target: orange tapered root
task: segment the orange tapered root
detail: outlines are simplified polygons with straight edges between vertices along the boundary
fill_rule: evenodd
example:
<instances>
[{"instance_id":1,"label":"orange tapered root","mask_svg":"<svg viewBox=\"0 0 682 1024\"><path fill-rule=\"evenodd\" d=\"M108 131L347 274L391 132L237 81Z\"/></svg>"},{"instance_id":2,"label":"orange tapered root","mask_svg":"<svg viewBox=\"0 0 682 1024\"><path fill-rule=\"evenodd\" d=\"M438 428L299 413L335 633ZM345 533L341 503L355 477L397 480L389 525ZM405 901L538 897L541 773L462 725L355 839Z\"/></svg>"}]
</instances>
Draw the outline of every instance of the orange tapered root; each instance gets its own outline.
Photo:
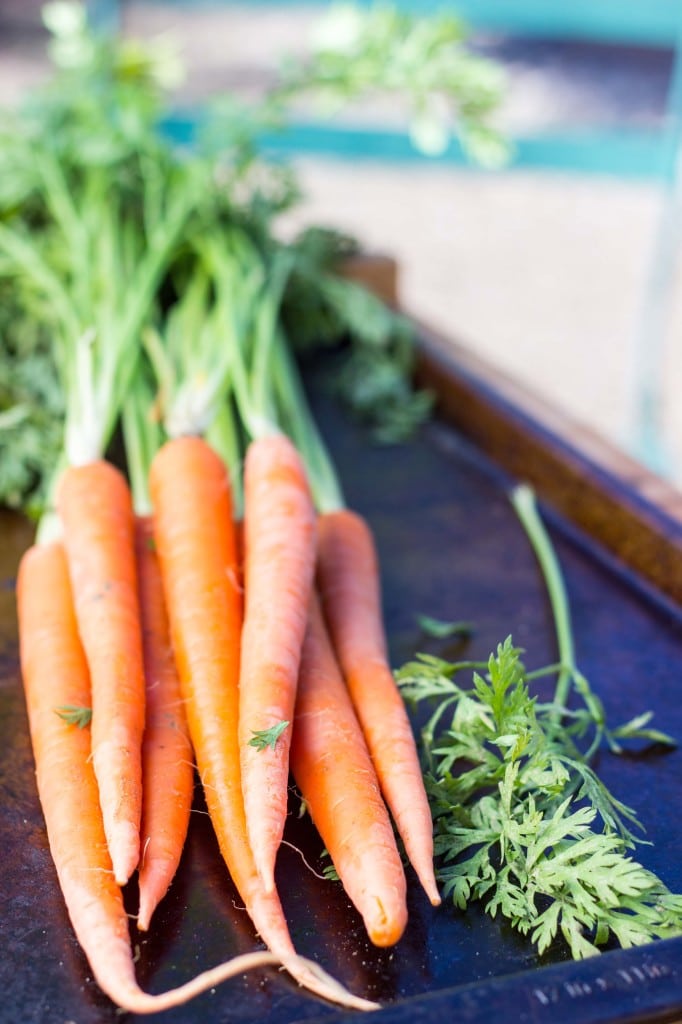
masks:
<instances>
[{"instance_id":1,"label":"orange tapered root","mask_svg":"<svg viewBox=\"0 0 682 1024\"><path fill-rule=\"evenodd\" d=\"M415 741L407 713L388 662L387 647L382 622L378 564L373 538L365 520L352 511L342 510L322 515L318 521L318 552L317 575L325 616L340 665L370 750L384 796L405 846L408 857L433 906L440 903L433 863L433 825Z\"/></svg>"},{"instance_id":2,"label":"orange tapered root","mask_svg":"<svg viewBox=\"0 0 682 1024\"><path fill-rule=\"evenodd\" d=\"M239 738L243 792L248 835L258 869L267 891L274 891L274 866L286 818L291 728L286 726L274 743L261 749L250 744L256 733L263 733L293 719L300 656L315 565L315 514L303 463L294 446L284 435L271 435L252 442L246 454L244 477L245 614L241 653Z\"/></svg>"},{"instance_id":3,"label":"orange tapered root","mask_svg":"<svg viewBox=\"0 0 682 1024\"><path fill-rule=\"evenodd\" d=\"M253 921L264 942L283 959L294 952L277 894L266 894L256 869L248 841L242 795L238 738L238 700L242 607L235 526L227 472L221 460L205 442L197 438L183 438L167 442L153 461L150 479L157 549L161 567L174 648L196 760L209 811L224 860Z\"/></svg>"},{"instance_id":4,"label":"orange tapered root","mask_svg":"<svg viewBox=\"0 0 682 1024\"><path fill-rule=\"evenodd\" d=\"M294 979L326 999L357 1009L373 1009L377 1005L352 995L315 965L293 953L281 910L272 912L272 897L262 911L256 892L249 892L250 908L264 940L282 952L258 951L240 956L200 974L178 988L153 996L141 990L136 982L128 922L120 888L115 880L105 832L97 782L92 765L90 727L79 728L57 713L61 707L89 708L91 697L89 668L79 633L67 561L63 547L56 543L30 549L21 561L17 590L21 664L40 801L44 812L50 848L71 922L99 987L122 1009L142 1015L176 1007L227 979L257 967L282 963ZM248 862L249 853L243 826L237 843ZM235 879L244 886L243 870ZM254 867L250 876L260 885ZM272 932L283 928L283 939Z\"/></svg>"},{"instance_id":5,"label":"orange tapered root","mask_svg":"<svg viewBox=\"0 0 682 1024\"><path fill-rule=\"evenodd\" d=\"M122 474L104 460L66 469L57 492L57 510L61 520L78 625L91 676L92 692L92 759L98 786L106 835L117 881L123 885L138 865L142 791L141 774L141 750L144 721L144 677L134 544L134 518L129 488Z\"/></svg>"},{"instance_id":6,"label":"orange tapered root","mask_svg":"<svg viewBox=\"0 0 682 1024\"><path fill-rule=\"evenodd\" d=\"M362 916L371 941L378 946L391 946L400 939L407 921L405 876L387 810L384 804L372 762L332 648L317 600L313 598L303 650L291 752L292 771L314 822L332 859L346 892Z\"/></svg>"},{"instance_id":7,"label":"orange tapered root","mask_svg":"<svg viewBox=\"0 0 682 1024\"><path fill-rule=\"evenodd\" d=\"M138 517L135 526L136 553L146 689L146 721L142 752L143 794L141 833L141 854L138 880L139 897L138 930L147 931L153 912L167 891L179 864L188 828L194 788L193 751L172 647L167 612L151 517Z\"/></svg>"},{"instance_id":8,"label":"orange tapered root","mask_svg":"<svg viewBox=\"0 0 682 1024\"><path fill-rule=\"evenodd\" d=\"M374 1004L355 996L313 965L296 956L277 892L267 892L257 871L248 839L242 794L238 737L238 707L242 600L236 535L227 473L220 459L205 442L197 438L181 438L167 443L154 458L150 479L156 538L175 652L194 750L210 816L225 863L260 937L301 985L332 1002L360 1009L376 1008Z\"/></svg>"},{"instance_id":9,"label":"orange tapered root","mask_svg":"<svg viewBox=\"0 0 682 1024\"><path fill-rule=\"evenodd\" d=\"M127 918L119 886L115 882L102 820L98 788L90 760L90 729L67 723L56 711L63 706L89 707L91 698L89 673L76 622L66 559L60 543L31 548L21 562L17 587L21 662L39 795L46 823L50 848L72 925L100 986L113 998L135 985Z\"/></svg>"},{"instance_id":10,"label":"orange tapered root","mask_svg":"<svg viewBox=\"0 0 682 1024\"><path fill-rule=\"evenodd\" d=\"M97 784L90 759L90 729L70 724L55 711L63 706L87 707L91 695L87 662L78 633L65 554L60 543L31 548L21 562L17 587L21 664L39 796L43 810L51 852L72 925L98 985L120 1008L136 1014L156 1013L185 1003L191 998L236 975L255 968L280 964L280 958L262 950L235 958L201 974L172 991L150 995L137 986L126 911L120 888L115 881L105 836ZM315 975L314 966L294 958L287 963L292 975L311 973L320 987L333 989L333 985Z\"/></svg>"}]
</instances>

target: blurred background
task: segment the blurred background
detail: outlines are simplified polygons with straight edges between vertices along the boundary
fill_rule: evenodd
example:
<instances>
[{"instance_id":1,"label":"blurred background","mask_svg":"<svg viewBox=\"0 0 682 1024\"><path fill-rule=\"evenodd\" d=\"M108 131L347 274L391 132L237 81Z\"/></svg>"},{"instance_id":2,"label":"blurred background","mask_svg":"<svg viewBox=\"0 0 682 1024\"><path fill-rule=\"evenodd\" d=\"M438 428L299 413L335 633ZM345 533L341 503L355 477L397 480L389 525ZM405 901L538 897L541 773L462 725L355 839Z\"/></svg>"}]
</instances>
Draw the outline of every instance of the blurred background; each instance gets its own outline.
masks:
<instances>
[{"instance_id":1,"label":"blurred background","mask_svg":"<svg viewBox=\"0 0 682 1024\"><path fill-rule=\"evenodd\" d=\"M306 223L328 224L355 235L366 250L393 255L399 262L402 306L570 416L682 487L682 292L678 254L680 217L678 155L682 117L682 71L678 68L682 23L680 0L571 0L463 0L436 6L461 14L471 28L471 47L501 64L506 81L498 122L513 143L512 159L501 169L485 170L468 162L456 141L437 157L421 156L410 144L400 112L381 102L349 110L342 118L321 120L306 108L277 146L298 167L305 197L291 217L291 229ZM302 52L328 4L90 0L90 16L101 25L137 37L167 35L177 41L189 73L174 98L177 107L189 120L208 98L228 92L250 100L268 89L284 55ZM45 36L37 0L0 0L0 104L14 104L47 74ZM405 3L398 5L420 11L437 5Z\"/></svg>"}]
</instances>

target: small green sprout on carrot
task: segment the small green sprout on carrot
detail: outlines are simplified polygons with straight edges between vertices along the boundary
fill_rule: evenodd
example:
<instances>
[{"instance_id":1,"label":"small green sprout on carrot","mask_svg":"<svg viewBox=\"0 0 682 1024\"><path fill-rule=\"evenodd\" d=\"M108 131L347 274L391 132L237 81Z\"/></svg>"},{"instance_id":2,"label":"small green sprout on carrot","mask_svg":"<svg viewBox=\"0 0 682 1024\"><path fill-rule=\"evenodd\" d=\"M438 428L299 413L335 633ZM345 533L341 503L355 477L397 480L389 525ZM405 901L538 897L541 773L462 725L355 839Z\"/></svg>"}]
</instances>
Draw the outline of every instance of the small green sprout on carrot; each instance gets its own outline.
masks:
<instances>
[{"instance_id":1,"label":"small green sprout on carrot","mask_svg":"<svg viewBox=\"0 0 682 1024\"><path fill-rule=\"evenodd\" d=\"M259 751L263 751L269 747L274 750L279 739L289 725L289 721L283 720L268 729L260 730L253 730L253 737L248 743Z\"/></svg>"},{"instance_id":2,"label":"small green sprout on carrot","mask_svg":"<svg viewBox=\"0 0 682 1024\"><path fill-rule=\"evenodd\" d=\"M84 728L90 724L92 716L92 709L84 706L67 704L68 705L61 705L55 709L56 714L64 720L68 725L75 725L79 728Z\"/></svg>"}]
</instances>

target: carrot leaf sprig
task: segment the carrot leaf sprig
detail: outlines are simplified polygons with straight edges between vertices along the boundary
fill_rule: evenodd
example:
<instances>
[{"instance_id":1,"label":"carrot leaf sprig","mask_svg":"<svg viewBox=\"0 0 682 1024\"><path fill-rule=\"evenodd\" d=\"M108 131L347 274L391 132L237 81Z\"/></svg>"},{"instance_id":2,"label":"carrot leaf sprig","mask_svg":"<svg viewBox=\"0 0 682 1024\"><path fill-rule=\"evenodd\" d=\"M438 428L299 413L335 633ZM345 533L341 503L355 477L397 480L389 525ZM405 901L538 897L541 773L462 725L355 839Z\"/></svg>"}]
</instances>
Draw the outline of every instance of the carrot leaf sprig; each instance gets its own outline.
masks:
<instances>
[{"instance_id":1,"label":"carrot leaf sprig","mask_svg":"<svg viewBox=\"0 0 682 1024\"><path fill-rule=\"evenodd\" d=\"M68 704L58 706L55 710L59 717L63 719L67 724L76 726L81 729L86 727L90 724L92 717L92 709L88 707L77 705Z\"/></svg>"},{"instance_id":2,"label":"carrot leaf sprig","mask_svg":"<svg viewBox=\"0 0 682 1024\"><path fill-rule=\"evenodd\" d=\"M403 667L397 676L404 696L413 701L436 697L439 703L422 733L427 786L434 816L435 848L443 890L461 910L479 900L491 916L503 915L543 953L561 934L575 959L595 954L609 938L625 947L682 933L682 897L670 893L661 880L630 857L639 823L633 810L614 796L578 751L575 740L586 728L589 716L576 712L564 723L565 734L554 725L555 704L540 704L528 689L536 674L525 671L520 653L509 637L473 676L473 687L461 687L456 678L470 663L447 663L426 655Z\"/></svg>"},{"instance_id":3,"label":"carrot leaf sprig","mask_svg":"<svg viewBox=\"0 0 682 1024\"><path fill-rule=\"evenodd\" d=\"M289 725L289 721L283 720L268 729L262 730L254 730L253 736L249 743L253 746L262 751L269 747L274 750L279 739Z\"/></svg>"},{"instance_id":4,"label":"carrot leaf sprig","mask_svg":"<svg viewBox=\"0 0 682 1024\"><path fill-rule=\"evenodd\" d=\"M397 679L404 697L412 703L430 701L436 705L421 732L425 777L434 820L435 848L443 890L460 910L479 900L491 916L501 915L534 943L541 955L562 937L576 959L594 955L609 941L627 947L682 933L682 895L672 894L660 879L631 856L643 830L635 811L611 792L590 763L603 743L616 754L627 739L671 746L671 737L649 726L650 713L639 715L618 728L609 727L603 704L575 663L573 636L565 587L555 552L528 488L519 488L511 498L537 555L553 609L560 659L557 664L531 672L525 668L521 652L508 637L485 662L450 662L424 653L398 670ZM540 678L556 678L553 699L543 703L530 690ZM464 673L474 672L471 686L459 684Z\"/></svg>"},{"instance_id":5,"label":"carrot leaf sprig","mask_svg":"<svg viewBox=\"0 0 682 1024\"><path fill-rule=\"evenodd\" d=\"M346 345L327 377L327 386L370 431L375 440L385 443L398 442L410 437L432 412L433 396L428 390L413 387L416 330L405 316L388 305L358 282L339 273L344 257L354 254L351 241L337 232L314 227L303 231L289 246L293 262L282 304L282 321L292 347L303 356L321 348L338 347L342 340Z\"/></svg>"},{"instance_id":6,"label":"carrot leaf sprig","mask_svg":"<svg viewBox=\"0 0 682 1024\"><path fill-rule=\"evenodd\" d=\"M51 505L53 483L65 462L87 460L100 453L116 429L137 361L147 359L152 342L166 339L168 325L158 321L184 290L188 262L196 256L196 239L239 225L263 259L264 280L221 281L221 296L207 295L206 310L227 303L223 327L229 336L235 323L234 299L240 310L261 310L252 327L261 336L284 337L299 353L321 345L344 346L343 366L335 362L334 389L381 441L405 440L429 414L433 396L412 387L415 331L402 316L338 270L340 261L356 252L358 245L337 232L312 227L284 246L275 219L301 199L296 170L267 156L262 132L283 126L299 100L334 98L335 107L377 92L405 101L416 142L433 153L434 133L444 140L456 132L484 163L500 145L490 119L501 97L499 69L467 50L464 27L441 15L413 17L391 10L337 13L346 29L318 40L309 56L290 62L263 102L243 104L233 95L224 96L196 136L197 147L178 148L164 128L170 93L183 75L177 52L167 39L140 41L91 28L84 3L62 0L43 8L54 72L43 88L32 90L17 110L0 113L0 502L39 514ZM173 400L172 430L207 421L219 447L233 450L231 396L219 396L224 342L217 364L204 373L193 372L186 389ZM144 356L139 338L148 330L155 332ZM205 245L201 260L213 260ZM255 347L267 356L270 344Z\"/></svg>"},{"instance_id":7,"label":"carrot leaf sprig","mask_svg":"<svg viewBox=\"0 0 682 1024\"><path fill-rule=\"evenodd\" d=\"M337 3L315 30L310 53L305 61L287 61L272 100L287 101L292 94L297 98L309 94L324 115L333 115L359 99L374 95L404 107L413 146L426 155L440 155L446 150L454 134L458 134L466 150L476 160L492 168L506 163L510 148L495 125L493 117L504 90L504 76L496 64L468 48L468 29L463 21L447 12L433 12L428 19L390 5L373 5L369 11L354 3Z\"/></svg>"}]
</instances>

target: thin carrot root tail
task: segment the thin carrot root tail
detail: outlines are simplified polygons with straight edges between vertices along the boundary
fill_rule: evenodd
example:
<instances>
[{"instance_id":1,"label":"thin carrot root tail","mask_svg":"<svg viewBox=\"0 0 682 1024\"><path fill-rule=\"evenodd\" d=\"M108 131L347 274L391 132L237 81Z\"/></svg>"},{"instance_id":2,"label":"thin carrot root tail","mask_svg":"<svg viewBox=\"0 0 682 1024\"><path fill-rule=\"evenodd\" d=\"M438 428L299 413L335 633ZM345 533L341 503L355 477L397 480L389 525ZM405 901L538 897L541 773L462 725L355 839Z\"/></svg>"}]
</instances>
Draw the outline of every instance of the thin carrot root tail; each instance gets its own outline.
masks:
<instances>
[{"instance_id":1,"label":"thin carrot root tail","mask_svg":"<svg viewBox=\"0 0 682 1024\"><path fill-rule=\"evenodd\" d=\"M257 951L239 956L201 973L181 986L159 994L150 994L141 989L131 974L123 984L120 978L114 979L102 976L97 979L100 986L121 1009L136 1014L152 1014L183 1005L193 998L227 980L253 969L280 964L280 959L269 951Z\"/></svg>"},{"instance_id":2,"label":"thin carrot root tail","mask_svg":"<svg viewBox=\"0 0 682 1024\"><path fill-rule=\"evenodd\" d=\"M132 976L122 987L120 982L107 985L107 979L100 979L100 985L121 1009L138 1014L151 1014L178 1007L227 980L259 968L271 966L284 967L295 981L310 991L335 1004L349 1008L363 1010L379 1009L379 1004L354 995L315 963L294 953L284 959L269 951L263 950L237 956L228 961L201 973L181 986L163 993L151 994L140 988Z\"/></svg>"},{"instance_id":3,"label":"thin carrot root tail","mask_svg":"<svg viewBox=\"0 0 682 1024\"><path fill-rule=\"evenodd\" d=\"M367 1011L381 1008L379 1003L354 995L315 962L296 954L282 960L283 965L291 976L303 987L329 1001L345 1007Z\"/></svg>"}]
</instances>

